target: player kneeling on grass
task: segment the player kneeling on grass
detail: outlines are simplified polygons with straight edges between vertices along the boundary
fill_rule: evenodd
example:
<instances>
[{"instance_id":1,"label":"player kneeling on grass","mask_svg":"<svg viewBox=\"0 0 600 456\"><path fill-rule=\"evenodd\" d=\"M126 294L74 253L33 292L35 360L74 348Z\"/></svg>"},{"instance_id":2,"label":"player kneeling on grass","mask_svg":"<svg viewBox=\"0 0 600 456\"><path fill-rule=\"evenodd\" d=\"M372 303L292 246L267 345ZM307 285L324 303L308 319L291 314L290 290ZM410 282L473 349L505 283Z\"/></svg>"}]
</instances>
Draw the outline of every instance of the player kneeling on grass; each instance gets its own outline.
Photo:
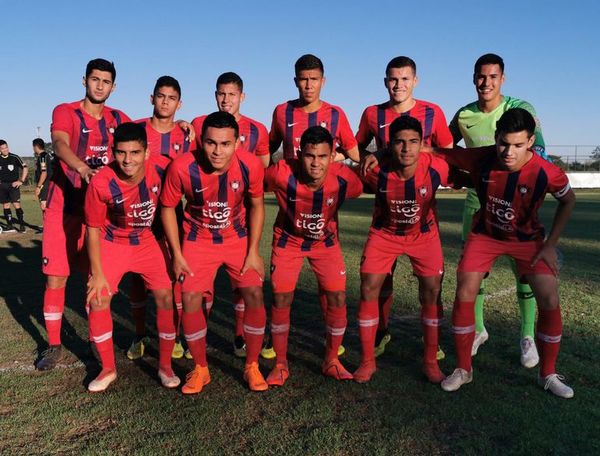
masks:
<instances>
[{"instance_id":1,"label":"player kneeling on grass","mask_svg":"<svg viewBox=\"0 0 600 456\"><path fill-rule=\"evenodd\" d=\"M506 110L497 123L495 137L496 145L473 149L438 150L450 164L470 172L481 207L476 214L458 267L456 296L453 309L453 327L457 356L457 369L440 384L445 391L454 391L472 380L471 350L475 334L474 304L482 279L492 266L498 256L507 255L515 259L518 273L530 284L538 305L537 344L540 354L539 384L559 397L572 398L574 392L554 370L559 350L562 328L557 279L558 269L556 245L575 204L575 197L566 175L561 169L538 156L532 149L535 139L535 120L529 112L520 108ZM538 218L538 211L542 204L546 193L550 193L559 201L548 238Z\"/></svg>"},{"instance_id":2,"label":"player kneeling on grass","mask_svg":"<svg viewBox=\"0 0 600 456\"><path fill-rule=\"evenodd\" d=\"M259 369L258 356L262 344L266 320L262 288L264 273L264 264L259 252L259 245L264 223L263 181L264 173L263 165L255 155L237 150L239 128L234 116L225 112L216 112L207 116L202 126L199 150L177 157L168 168L162 200L161 216L166 236L172 251L175 277L183 281L183 312L182 321L185 338L195 363L195 369L188 374L187 381L182 390L184 394L198 393L211 381L206 356L207 322L202 306L203 297L212 292L214 279L219 267L224 265L234 287L238 288L246 304L244 319L244 339L248 348L244 377L252 391L263 391L269 388ZM184 209L183 240L181 244L175 212L175 208L184 194L187 203ZM247 223L245 201L248 208Z\"/></svg>"},{"instance_id":3,"label":"player kneeling on grass","mask_svg":"<svg viewBox=\"0 0 600 456\"><path fill-rule=\"evenodd\" d=\"M327 129L320 126L313 126L304 131L301 137L298 160L288 162L281 160L267 169L265 176L265 190L274 192L280 207L274 226L271 262L271 279L274 294L271 312L271 335L277 363L267 379L269 385L282 386L288 377L287 349L290 324L290 310L299 274L305 257L315 273L321 289L325 291L327 299L326 326L326 351L322 369L324 375L340 380L349 380L353 377L338 361L338 349L343 338L347 323L345 295L346 281L346 271L337 233L337 212L347 198L357 198L362 192L362 183L356 174L347 166L334 162L336 153L333 147L333 138Z\"/></svg>"},{"instance_id":4,"label":"player kneeling on grass","mask_svg":"<svg viewBox=\"0 0 600 456\"><path fill-rule=\"evenodd\" d=\"M143 279L147 288L154 294L157 308L157 327L159 335L159 377L164 387L173 388L179 386L180 380L173 372L171 365L171 355L175 339L175 329L173 317L172 283L168 273L168 262L166 256L151 232L151 228L161 189L161 179L148 158L147 137L143 126L133 123L124 123L115 129L113 153L115 160L99 172L91 181L85 200L85 215L87 230L87 247L90 260L91 272L87 286L87 301L90 306L89 319L91 334L101 359L102 371L88 386L90 392L102 392L117 378L112 336L113 325L110 310L110 300L124 274L131 272L139 274Z\"/></svg>"},{"instance_id":5,"label":"player kneeling on grass","mask_svg":"<svg viewBox=\"0 0 600 456\"><path fill-rule=\"evenodd\" d=\"M448 186L449 165L442 159L430 153L421 152L422 142L422 126L418 120L408 115L395 119L390 126L390 141L387 149L381 157L381 164L368 171L362 179L375 193L375 207L371 226L361 261L361 297L358 316L359 332L362 348L361 364L354 374L355 381L362 383L370 380L376 369L375 354L375 341L379 318L378 297L383 284L398 256L407 254L419 283L419 300L421 304L421 319L425 346L423 365L423 372L431 383L440 383L445 377L439 368L436 356L438 348L439 330L443 310L439 297L443 272L443 257L436 216L435 199L436 190L440 185Z\"/></svg>"}]
</instances>

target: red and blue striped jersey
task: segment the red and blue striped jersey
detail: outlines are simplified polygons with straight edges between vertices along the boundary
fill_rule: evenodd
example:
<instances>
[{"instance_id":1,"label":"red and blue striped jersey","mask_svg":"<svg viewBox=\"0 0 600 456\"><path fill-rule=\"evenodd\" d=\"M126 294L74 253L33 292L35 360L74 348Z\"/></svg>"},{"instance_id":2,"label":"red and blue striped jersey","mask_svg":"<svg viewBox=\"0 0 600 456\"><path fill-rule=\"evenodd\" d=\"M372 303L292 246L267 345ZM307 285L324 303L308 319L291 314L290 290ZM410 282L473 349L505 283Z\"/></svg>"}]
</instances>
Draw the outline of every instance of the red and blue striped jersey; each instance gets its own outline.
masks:
<instances>
[{"instance_id":1,"label":"red and blue striped jersey","mask_svg":"<svg viewBox=\"0 0 600 456\"><path fill-rule=\"evenodd\" d=\"M429 232L437 229L436 201L435 196L438 186L448 186L449 165L441 158L429 153L421 152L418 159L418 164L414 176L409 179L404 180L394 171L390 170L389 160L382 160L381 164L371 170L362 180L375 192L375 202L371 228L393 235L410 235Z\"/></svg>"},{"instance_id":2,"label":"red and blue striped jersey","mask_svg":"<svg viewBox=\"0 0 600 456\"><path fill-rule=\"evenodd\" d=\"M253 155L245 152L237 152L233 155L228 169L221 174L205 171L199 160L202 149L177 157L168 168L161 200L162 205L175 208L184 195L186 199L183 228L185 238L190 241L203 240L210 240L215 244L222 244L233 238L242 238L247 236L246 211L244 201L246 197L261 197L264 192L263 187L264 169L259 159Z\"/></svg>"},{"instance_id":3,"label":"red and blue striped jersey","mask_svg":"<svg viewBox=\"0 0 600 456\"><path fill-rule=\"evenodd\" d=\"M121 111L105 106L100 120L91 116L81 108L82 101L75 102L60 104L54 110L52 116L51 132L61 131L68 134L70 147L76 156L93 169L101 168L112 161L112 144L114 129L123 122L129 122L130 118ZM62 160L57 159L61 166L57 166L53 175L47 201L47 207L62 205L64 213L83 215L83 209L85 190L86 186L77 172L69 168Z\"/></svg>"},{"instance_id":4,"label":"red and blue striped jersey","mask_svg":"<svg viewBox=\"0 0 600 456\"><path fill-rule=\"evenodd\" d=\"M279 206L279 210L273 229L273 245L280 247L291 247L307 251L314 247L324 245L331 248L337 241L337 212L346 199L357 198L362 192L362 183L356 174L348 167L339 163L332 163L322 186L314 192L306 185L302 183L299 170L300 163L296 161L288 163L283 159L265 170L265 190L274 192Z\"/></svg>"},{"instance_id":5,"label":"red and blue striped jersey","mask_svg":"<svg viewBox=\"0 0 600 456\"><path fill-rule=\"evenodd\" d=\"M311 113L305 112L299 105L297 100L291 100L277 106L274 111L269 139L271 152L275 152L283 141L283 159L288 160L293 160L297 158L297 153L300 149L300 139L306 129L313 126L322 126L330 132L334 139L334 148L340 148L345 151L352 149L357 144L344 111L340 108L323 101L319 109Z\"/></svg>"},{"instance_id":6,"label":"red and blue striped jersey","mask_svg":"<svg viewBox=\"0 0 600 456\"><path fill-rule=\"evenodd\" d=\"M162 184L161 179L155 169L155 163L150 159L145 162L145 175L141 182L136 185L131 185L119 179L115 171L118 167L117 163L113 161L94 176L88 187L85 198L85 221L87 226L99 228L104 239L112 242L133 245L138 245L145 240L153 236L151 229L159 199Z\"/></svg>"},{"instance_id":7,"label":"red and blue striped jersey","mask_svg":"<svg viewBox=\"0 0 600 456\"><path fill-rule=\"evenodd\" d=\"M389 125L397 118L401 116L410 116L420 121L423 131L423 141L425 145L435 147L445 147L453 144L453 138L447 125L444 113L438 105L423 100L415 100L416 104L408 111L399 113L390 108L388 102L367 107L362 114L356 139L361 149L366 148L374 137L378 151L386 148L389 140Z\"/></svg>"},{"instance_id":8,"label":"red and blue striped jersey","mask_svg":"<svg viewBox=\"0 0 600 456\"><path fill-rule=\"evenodd\" d=\"M445 149L439 151L450 164L470 172L481 207L474 217L471 229L475 233L482 233L499 240L524 241L540 240L545 238L544 228L538 217L538 211L544 200L546 193L550 193L558 200L568 193L571 187L567 176L560 168L548 162L532 151L531 159L519 170L513 172L502 169L497 158L496 145L481 148L465 149Z\"/></svg>"},{"instance_id":9,"label":"red and blue striped jersey","mask_svg":"<svg viewBox=\"0 0 600 456\"><path fill-rule=\"evenodd\" d=\"M168 166L177 156L195 149L195 143L188 140L186 133L177 124L170 132L162 133L153 128L150 118L137 120L136 123L143 125L146 131L148 144L147 146L151 156L154 157L154 161L158 174L164 179L166 170Z\"/></svg>"},{"instance_id":10,"label":"red and blue striped jersey","mask_svg":"<svg viewBox=\"0 0 600 456\"><path fill-rule=\"evenodd\" d=\"M238 149L259 156L269 155L268 133L266 128L263 124L248 117L242 115L237 122L239 127L239 142ZM195 118L192 123L199 149L201 146L201 135L203 122L207 116L203 115Z\"/></svg>"}]
</instances>

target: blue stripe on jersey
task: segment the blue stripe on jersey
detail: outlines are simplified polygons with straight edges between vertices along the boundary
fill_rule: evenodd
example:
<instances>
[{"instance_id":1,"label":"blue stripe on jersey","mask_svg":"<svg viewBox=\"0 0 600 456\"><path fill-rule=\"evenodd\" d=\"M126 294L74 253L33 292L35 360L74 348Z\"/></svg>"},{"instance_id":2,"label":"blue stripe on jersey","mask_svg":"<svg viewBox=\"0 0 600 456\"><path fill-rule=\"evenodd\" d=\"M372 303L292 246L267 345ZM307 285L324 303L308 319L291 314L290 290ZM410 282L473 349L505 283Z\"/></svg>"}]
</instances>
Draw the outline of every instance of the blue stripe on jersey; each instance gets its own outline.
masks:
<instances>
[{"instance_id":1,"label":"blue stripe on jersey","mask_svg":"<svg viewBox=\"0 0 600 456\"><path fill-rule=\"evenodd\" d=\"M105 240L112 242L114 240L114 236L113 231L116 227L114 225L110 224L106 227L106 231Z\"/></svg>"},{"instance_id":2,"label":"blue stripe on jersey","mask_svg":"<svg viewBox=\"0 0 600 456\"><path fill-rule=\"evenodd\" d=\"M387 143L385 123L386 123L385 104L377 105L377 128L378 136L379 140L377 146L378 150L380 143L384 148Z\"/></svg>"},{"instance_id":3,"label":"blue stripe on jersey","mask_svg":"<svg viewBox=\"0 0 600 456\"><path fill-rule=\"evenodd\" d=\"M155 169L160 178L161 182L164 182L165 173L165 169L164 169L158 165L155 165Z\"/></svg>"},{"instance_id":4,"label":"blue stripe on jersey","mask_svg":"<svg viewBox=\"0 0 600 456\"><path fill-rule=\"evenodd\" d=\"M416 200L416 189L415 176L409 179L404 182L404 200ZM403 235L406 229L406 225L399 225L396 229L395 234L399 235Z\"/></svg>"},{"instance_id":5,"label":"blue stripe on jersey","mask_svg":"<svg viewBox=\"0 0 600 456\"><path fill-rule=\"evenodd\" d=\"M377 187L375 190L375 207L379 209L379 216L375 219L373 223L373 227L379 231L382 227L384 222L384 218L385 214L383 213L386 209L387 203L385 193L387 189L388 177L388 171L381 168L378 174Z\"/></svg>"},{"instance_id":6,"label":"blue stripe on jersey","mask_svg":"<svg viewBox=\"0 0 600 456\"><path fill-rule=\"evenodd\" d=\"M338 198L337 209L339 210L341 206L344 202L346 197L348 183L345 179L340 176L337 176L338 186L339 187L338 192Z\"/></svg>"},{"instance_id":7,"label":"blue stripe on jersey","mask_svg":"<svg viewBox=\"0 0 600 456\"><path fill-rule=\"evenodd\" d=\"M122 123L122 120L119 112L115 110L111 110L111 113L115 120L118 126L119 125Z\"/></svg>"},{"instance_id":8,"label":"blue stripe on jersey","mask_svg":"<svg viewBox=\"0 0 600 456\"><path fill-rule=\"evenodd\" d=\"M283 248L286 246L289 236L285 231L281 236L279 240L278 239L277 247Z\"/></svg>"},{"instance_id":9,"label":"blue stripe on jersey","mask_svg":"<svg viewBox=\"0 0 600 456\"><path fill-rule=\"evenodd\" d=\"M133 231L128 234L129 241L129 245L139 245L140 243L139 237L137 232L135 231Z\"/></svg>"},{"instance_id":10,"label":"blue stripe on jersey","mask_svg":"<svg viewBox=\"0 0 600 456\"><path fill-rule=\"evenodd\" d=\"M294 120L294 105L290 102L288 102L286 108L286 114L285 118L286 122L286 133L285 137L287 143L293 144L294 138L293 132Z\"/></svg>"},{"instance_id":11,"label":"blue stripe on jersey","mask_svg":"<svg viewBox=\"0 0 600 456\"><path fill-rule=\"evenodd\" d=\"M219 184L218 193L218 201L221 203L225 203L224 205L219 207L218 209L225 209L228 198L228 171L218 176L218 186ZM211 229L212 238L213 244L223 244L223 238L219 229ZM232 214L229 215L232 216Z\"/></svg>"},{"instance_id":12,"label":"blue stripe on jersey","mask_svg":"<svg viewBox=\"0 0 600 456\"><path fill-rule=\"evenodd\" d=\"M194 197L193 197L195 205L202 206L204 203L203 193L202 188L202 184L199 169L196 160L189 165L188 169L190 177L191 190L192 190Z\"/></svg>"},{"instance_id":13,"label":"blue stripe on jersey","mask_svg":"<svg viewBox=\"0 0 600 456\"><path fill-rule=\"evenodd\" d=\"M431 107L427 106L425 108L425 116L423 124L424 127L423 132L423 139L426 140L431 136L433 128L433 123L435 111ZM436 144L438 146L442 146L444 145Z\"/></svg>"},{"instance_id":14,"label":"blue stripe on jersey","mask_svg":"<svg viewBox=\"0 0 600 456\"><path fill-rule=\"evenodd\" d=\"M316 111L308 114L308 127L316 126L317 124L317 111Z\"/></svg>"},{"instance_id":15,"label":"blue stripe on jersey","mask_svg":"<svg viewBox=\"0 0 600 456\"><path fill-rule=\"evenodd\" d=\"M82 111L80 109L76 109L75 112L78 117L80 121L80 133L79 140L77 148L76 153L79 158L86 156L87 145L89 140L89 131L90 131L87 127ZM85 162L85 159L82 160Z\"/></svg>"},{"instance_id":16,"label":"blue stripe on jersey","mask_svg":"<svg viewBox=\"0 0 600 456\"><path fill-rule=\"evenodd\" d=\"M340 114L338 110L336 109L332 109L331 114L330 131L331 135L335 138L337 134L337 131L339 123L339 118Z\"/></svg>"},{"instance_id":17,"label":"blue stripe on jersey","mask_svg":"<svg viewBox=\"0 0 600 456\"><path fill-rule=\"evenodd\" d=\"M259 132L257 127L252 123L250 125L250 139L249 137L250 142L248 150L253 153L254 152L257 145L258 139L258 134Z\"/></svg>"},{"instance_id":18,"label":"blue stripe on jersey","mask_svg":"<svg viewBox=\"0 0 600 456\"><path fill-rule=\"evenodd\" d=\"M190 142L188 138L187 137L184 139L183 148L183 152L188 152L190 147Z\"/></svg>"},{"instance_id":19,"label":"blue stripe on jersey","mask_svg":"<svg viewBox=\"0 0 600 456\"><path fill-rule=\"evenodd\" d=\"M313 201L312 205L311 214L317 214L322 213L323 209L323 199L324 197L323 192L323 188L321 188L313 193ZM313 239L305 238L302 243L301 247L301 251L310 251L312 244L316 241Z\"/></svg>"},{"instance_id":20,"label":"blue stripe on jersey","mask_svg":"<svg viewBox=\"0 0 600 456\"><path fill-rule=\"evenodd\" d=\"M247 165L243 162L240 160L239 162L241 174L243 181L244 185L244 189L239 189L242 191L246 192L249 188L250 183L249 182L249 169Z\"/></svg>"},{"instance_id":21,"label":"blue stripe on jersey","mask_svg":"<svg viewBox=\"0 0 600 456\"><path fill-rule=\"evenodd\" d=\"M102 146L108 146L109 142L109 133L106 124L106 122L104 118L103 118L98 121L99 128L102 138Z\"/></svg>"},{"instance_id":22,"label":"blue stripe on jersey","mask_svg":"<svg viewBox=\"0 0 600 456\"><path fill-rule=\"evenodd\" d=\"M109 185L108 185L113 201L115 214L120 215L125 215L123 200L122 198L121 201L117 201L122 197L122 192L116 180L114 178L109 181Z\"/></svg>"},{"instance_id":23,"label":"blue stripe on jersey","mask_svg":"<svg viewBox=\"0 0 600 456\"><path fill-rule=\"evenodd\" d=\"M170 154L170 143L171 139L170 136L171 136L170 132L165 133L161 134L161 143L160 154L165 156L169 156Z\"/></svg>"},{"instance_id":24,"label":"blue stripe on jersey","mask_svg":"<svg viewBox=\"0 0 600 456\"><path fill-rule=\"evenodd\" d=\"M198 232L198 228L196 224L192 222L190 222L190 231L187 239L190 241L196 241L197 239Z\"/></svg>"},{"instance_id":25,"label":"blue stripe on jersey","mask_svg":"<svg viewBox=\"0 0 600 456\"><path fill-rule=\"evenodd\" d=\"M295 219L296 204L297 186L297 178L292 174L288 177L288 182L286 190L287 199L286 214L283 225L284 234L280 238L277 245L282 248L286 245L288 237L284 232L290 233L294 232L293 220Z\"/></svg>"},{"instance_id":26,"label":"blue stripe on jersey","mask_svg":"<svg viewBox=\"0 0 600 456\"><path fill-rule=\"evenodd\" d=\"M508 174L503 194L502 199L511 203L513 203L515 197L515 193L517 189L517 186L520 174L520 171L516 171ZM498 239L502 239L502 231L492 225L492 232L494 237ZM514 208L514 204L512 207Z\"/></svg>"},{"instance_id":27,"label":"blue stripe on jersey","mask_svg":"<svg viewBox=\"0 0 600 456\"><path fill-rule=\"evenodd\" d=\"M530 205L527 213L530 214L534 213L534 208L538 201L544 197L548 182L548 177L544 169L540 168L538 173L533 191L530 202ZM519 230L519 226L517 226L517 236L520 241L526 241L531 240L531 236L524 236L522 232ZM546 236L545 235L545 231L542 225L542 237Z\"/></svg>"},{"instance_id":28,"label":"blue stripe on jersey","mask_svg":"<svg viewBox=\"0 0 600 456\"><path fill-rule=\"evenodd\" d=\"M477 196L479 200L480 208L475 215L479 214L479 219L476 225L472 225L471 231L475 233L481 233L485 232L485 218L483 215L486 208L488 188L488 184L493 164L495 157L492 157L482 164L482 169L479 177L479 181L475 183L475 185L477 192Z\"/></svg>"}]
</instances>

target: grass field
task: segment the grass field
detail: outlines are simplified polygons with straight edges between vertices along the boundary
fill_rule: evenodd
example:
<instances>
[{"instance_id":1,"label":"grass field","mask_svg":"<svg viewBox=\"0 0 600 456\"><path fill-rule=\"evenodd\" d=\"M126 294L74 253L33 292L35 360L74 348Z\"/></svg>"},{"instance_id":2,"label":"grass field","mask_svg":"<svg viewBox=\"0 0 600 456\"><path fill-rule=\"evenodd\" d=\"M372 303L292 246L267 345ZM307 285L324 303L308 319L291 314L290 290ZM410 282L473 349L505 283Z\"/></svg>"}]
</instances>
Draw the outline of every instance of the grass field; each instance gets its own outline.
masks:
<instances>
[{"instance_id":1,"label":"grass field","mask_svg":"<svg viewBox=\"0 0 600 456\"><path fill-rule=\"evenodd\" d=\"M32 368L36 350L45 346L42 307L44 281L40 272L41 236L31 233L0 234L0 454L274 454L371 455L404 454L600 454L600 408L598 404L600 381L600 266L600 192L579 192L577 207L560 245L566 260L560 279L564 329L558 368L576 392L572 400L558 399L536 386L537 369L527 370L519 365L519 321L512 276L504 258L498 262L488 284L485 312L490 339L474 360L474 382L452 395L426 382L420 373L421 345L416 286L406 260L400 262L395 275L395 301L392 319L392 341L378 363L379 370L369 384L338 383L320 375L324 328L315 294L314 275L304 269L293 306L289 353L291 376L285 387L260 394L248 392L242 380L243 361L232 356L233 315L228 280L219 274L216 287L218 295L209 324L209 363L213 380L199 396L191 397L163 389L156 378L157 346L153 311L147 315L152 339L149 355L135 364L124 357L133 330L126 301L119 295L113 300L114 330L119 378L105 394L93 395L86 392L86 384L98 373L98 365L87 357L87 329L82 305L83 283L81 278L70 281L62 334L71 359L52 372L38 373ZM359 258L370 220L373 199L367 197L346 203L340 219L340 233L347 263L349 323L345 341L347 351L342 361L354 371L359 361L359 344L356 326ZM447 270L443 295L447 317L441 342L448 355L441 368L448 374L455 364L449 324L455 281L455 271L460 249L460 224L463 194L440 194L439 209ZM30 194L25 196L26 219L35 224L41 218ZM549 226L555 205L550 197L543 208L543 220ZM177 360L174 370L183 377L192 366L191 361ZM263 255L268 262L271 231L268 227L263 236ZM277 203L267 199L267 227L271 226ZM272 364L262 360L262 370L266 375ZM268 283L265 298L270 301Z\"/></svg>"}]
</instances>

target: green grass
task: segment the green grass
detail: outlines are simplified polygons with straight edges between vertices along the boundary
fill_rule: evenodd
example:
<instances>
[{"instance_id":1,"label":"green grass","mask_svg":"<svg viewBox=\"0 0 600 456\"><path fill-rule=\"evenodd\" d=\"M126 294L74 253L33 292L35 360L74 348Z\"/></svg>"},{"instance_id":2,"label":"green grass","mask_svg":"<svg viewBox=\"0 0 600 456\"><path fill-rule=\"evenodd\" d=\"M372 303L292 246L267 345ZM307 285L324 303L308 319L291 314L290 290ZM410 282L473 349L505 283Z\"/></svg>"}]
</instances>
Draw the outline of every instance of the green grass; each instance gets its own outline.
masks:
<instances>
[{"instance_id":1,"label":"green grass","mask_svg":"<svg viewBox=\"0 0 600 456\"><path fill-rule=\"evenodd\" d=\"M600 323L597 309L600 303L599 234L600 192L579 192L577 207L560 245L566 260L561 275L561 295L564 319L563 341L558 367L576 391L573 400L562 400L542 391L535 383L537 371L519 367L519 321L512 276L506 260L499 260L488 283L485 313L490 339L474 360L474 382L451 395L425 382L420 372L421 345L416 283L405 258L400 261L395 276L395 301L392 319L392 341L378 363L379 370L369 384L337 383L320 375L324 330L316 297L314 275L304 268L292 312L293 327L290 338L290 379L285 387L260 394L249 392L241 380L243 361L235 358L231 349L233 317L228 280L220 273L216 287L218 295L209 324L209 361L213 382L197 397L184 397L180 392L161 389L155 374L157 351L152 311L147 317L153 338L148 355L141 362L129 363L124 354L133 331L127 304L120 295L113 300L114 330L119 378L105 394L91 395L84 388L99 369L87 356L87 328L82 306L84 281L78 277L69 284L63 342L72 356L62 367L46 374L33 371L35 350L45 345L42 310L44 280L40 272L41 236L30 233L0 235L0 454L321 454L325 455L450 454L600 454L600 412L597 405L600 382ZM366 197L346 204L340 218L342 242L347 264L349 322L344 363L354 370L360 357L355 313L358 301L358 267L371 212L373 199ZM447 320L443 329L442 344L448 355L441 368L448 373L455 364L449 322L460 243L461 194L440 194L439 209L447 272L443 292ZM24 194L25 219L38 224L40 216L30 194ZM542 210L543 221L549 226L556 203L550 197ZM191 368L191 361L176 361L174 370L182 376ZM263 254L268 261L271 232L267 227L263 236ZM267 199L268 227L272 224L276 202ZM261 361L263 372L267 373L271 363ZM270 291L267 283L265 300L270 301Z\"/></svg>"}]
</instances>

